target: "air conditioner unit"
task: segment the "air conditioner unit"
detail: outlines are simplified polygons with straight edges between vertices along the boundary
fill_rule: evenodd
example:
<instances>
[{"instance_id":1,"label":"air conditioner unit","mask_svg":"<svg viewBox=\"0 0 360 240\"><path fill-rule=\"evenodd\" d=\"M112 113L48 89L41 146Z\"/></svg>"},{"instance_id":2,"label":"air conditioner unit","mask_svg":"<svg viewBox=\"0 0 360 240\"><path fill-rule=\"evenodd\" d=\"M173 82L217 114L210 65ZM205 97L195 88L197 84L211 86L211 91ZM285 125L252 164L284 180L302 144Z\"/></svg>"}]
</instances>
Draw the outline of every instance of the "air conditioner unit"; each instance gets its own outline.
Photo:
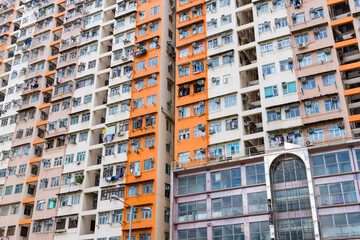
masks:
<instances>
[{"instance_id":1,"label":"air conditioner unit","mask_svg":"<svg viewBox=\"0 0 360 240\"><path fill-rule=\"evenodd\" d=\"M206 148L200 148L200 152L202 153L206 153Z\"/></svg>"},{"instance_id":2,"label":"air conditioner unit","mask_svg":"<svg viewBox=\"0 0 360 240\"><path fill-rule=\"evenodd\" d=\"M141 176L141 172L134 172L134 177L140 177Z\"/></svg>"},{"instance_id":3,"label":"air conditioner unit","mask_svg":"<svg viewBox=\"0 0 360 240\"><path fill-rule=\"evenodd\" d=\"M150 163L151 162L154 162L154 158L149 158Z\"/></svg>"},{"instance_id":4,"label":"air conditioner unit","mask_svg":"<svg viewBox=\"0 0 360 240\"><path fill-rule=\"evenodd\" d=\"M198 83L200 85L205 85L205 84L204 80L199 80Z\"/></svg>"},{"instance_id":5,"label":"air conditioner unit","mask_svg":"<svg viewBox=\"0 0 360 240\"><path fill-rule=\"evenodd\" d=\"M326 55L330 55L331 53L331 49L330 48L326 48L325 47L324 52Z\"/></svg>"},{"instance_id":6,"label":"air conditioner unit","mask_svg":"<svg viewBox=\"0 0 360 240\"><path fill-rule=\"evenodd\" d=\"M295 130L294 131L294 135L299 136L300 135L300 131L301 130L297 129Z\"/></svg>"},{"instance_id":7,"label":"air conditioner unit","mask_svg":"<svg viewBox=\"0 0 360 240\"><path fill-rule=\"evenodd\" d=\"M212 82L216 82L217 78L216 77L212 77L211 80Z\"/></svg>"},{"instance_id":8,"label":"air conditioner unit","mask_svg":"<svg viewBox=\"0 0 360 240\"><path fill-rule=\"evenodd\" d=\"M193 23L192 28L195 29L196 27L195 23L194 25Z\"/></svg>"},{"instance_id":9,"label":"air conditioner unit","mask_svg":"<svg viewBox=\"0 0 360 240\"><path fill-rule=\"evenodd\" d=\"M275 18L274 22L276 23L274 24L279 24L280 22L278 18Z\"/></svg>"},{"instance_id":10,"label":"air conditioner unit","mask_svg":"<svg viewBox=\"0 0 360 240\"><path fill-rule=\"evenodd\" d=\"M291 19L296 19L296 13L292 13L291 17L293 18Z\"/></svg>"},{"instance_id":11,"label":"air conditioner unit","mask_svg":"<svg viewBox=\"0 0 360 240\"><path fill-rule=\"evenodd\" d=\"M305 142L305 145L308 146L313 146L314 145L312 141L309 140Z\"/></svg>"},{"instance_id":12,"label":"air conditioner unit","mask_svg":"<svg viewBox=\"0 0 360 240\"><path fill-rule=\"evenodd\" d=\"M285 106L284 108L285 112L289 112L290 110L290 106Z\"/></svg>"},{"instance_id":13,"label":"air conditioner unit","mask_svg":"<svg viewBox=\"0 0 360 240\"><path fill-rule=\"evenodd\" d=\"M307 82L307 78L305 77L301 77L300 80L302 84L306 84Z\"/></svg>"},{"instance_id":14,"label":"air conditioner unit","mask_svg":"<svg viewBox=\"0 0 360 240\"><path fill-rule=\"evenodd\" d=\"M213 130L212 128L208 130L209 134L214 134L215 133L214 128Z\"/></svg>"},{"instance_id":15,"label":"air conditioner unit","mask_svg":"<svg viewBox=\"0 0 360 240\"><path fill-rule=\"evenodd\" d=\"M221 14L221 19L224 20L226 20L226 16L223 14L222 16Z\"/></svg>"},{"instance_id":16,"label":"air conditioner unit","mask_svg":"<svg viewBox=\"0 0 360 240\"><path fill-rule=\"evenodd\" d=\"M287 83L286 82L282 82L282 86L283 88L287 88Z\"/></svg>"},{"instance_id":17,"label":"air conditioner unit","mask_svg":"<svg viewBox=\"0 0 360 240\"><path fill-rule=\"evenodd\" d=\"M314 133L314 128L308 128L308 133L310 133L310 134Z\"/></svg>"},{"instance_id":18,"label":"air conditioner unit","mask_svg":"<svg viewBox=\"0 0 360 240\"><path fill-rule=\"evenodd\" d=\"M225 161L226 159L227 158L223 155L219 155L221 156L218 156L218 160L221 161Z\"/></svg>"},{"instance_id":19,"label":"air conditioner unit","mask_svg":"<svg viewBox=\"0 0 360 240\"><path fill-rule=\"evenodd\" d=\"M215 103L219 104L220 102L220 98L216 98L214 99Z\"/></svg>"},{"instance_id":20,"label":"air conditioner unit","mask_svg":"<svg viewBox=\"0 0 360 240\"><path fill-rule=\"evenodd\" d=\"M130 139L132 140L129 140L130 144L134 144L134 140Z\"/></svg>"},{"instance_id":21,"label":"air conditioner unit","mask_svg":"<svg viewBox=\"0 0 360 240\"><path fill-rule=\"evenodd\" d=\"M264 21L264 26L267 27L271 26L270 25L270 22L266 21L265 23Z\"/></svg>"},{"instance_id":22,"label":"air conditioner unit","mask_svg":"<svg viewBox=\"0 0 360 240\"><path fill-rule=\"evenodd\" d=\"M275 109L276 114L277 113L281 113L281 109L282 108L278 107L276 108Z\"/></svg>"},{"instance_id":23,"label":"air conditioner unit","mask_svg":"<svg viewBox=\"0 0 360 240\"><path fill-rule=\"evenodd\" d=\"M260 3L256 3L256 8L259 10L261 8L261 4Z\"/></svg>"},{"instance_id":24,"label":"air conditioner unit","mask_svg":"<svg viewBox=\"0 0 360 240\"><path fill-rule=\"evenodd\" d=\"M297 57L297 59L300 63L303 59L303 55L302 54L298 54Z\"/></svg>"},{"instance_id":25,"label":"air conditioner unit","mask_svg":"<svg viewBox=\"0 0 360 240\"><path fill-rule=\"evenodd\" d=\"M275 135L274 134L270 134L269 137L271 139L275 139Z\"/></svg>"},{"instance_id":26,"label":"air conditioner unit","mask_svg":"<svg viewBox=\"0 0 360 240\"><path fill-rule=\"evenodd\" d=\"M315 11L315 10L312 6L309 10L310 13L314 13Z\"/></svg>"},{"instance_id":27,"label":"air conditioner unit","mask_svg":"<svg viewBox=\"0 0 360 240\"><path fill-rule=\"evenodd\" d=\"M272 0L273 5L276 5L277 4L277 0Z\"/></svg>"},{"instance_id":28,"label":"air conditioner unit","mask_svg":"<svg viewBox=\"0 0 360 240\"><path fill-rule=\"evenodd\" d=\"M293 62L293 58L289 57L287 60L288 64L292 64Z\"/></svg>"},{"instance_id":29,"label":"air conditioner unit","mask_svg":"<svg viewBox=\"0 0 360 240\"><path fill-rule=\"evenodd\" d=\"M337 125L339 129L344 129L345 127L344 122L339 122Z\"/></svg>"},{"instance_id":30,"label":"air conditioner unit","mask_svg":"<svg viewBox=\"0 0 360 240\"><path fill-rule=\"evenodd\" d=\"M112 215L116 214L115 213L115 211L113 210L109 213Z\"/></svg>"},{"instance_id":31,"label":"air conditioner unit","mask_svg":"<svg viewBox=\"0 0 360 240\"><path fill-rule=\"evenodd\" d=\"M306 107L311 107L312 103L311 101L306 101L305 104Z\"/></svg>"},{"instance_id":32,"label":"air conditioner unit","mask_svg":"<svg viewBox=\"0 0 360 240\"><path fill-rule=\"evenodd\" d=\"M301 42L298 46L299 51L300 50L306 48L306 44L302 43Z\"/></svg>"},{"instance_id":33,"label":"air conditioner unit","mask_svg":"<svg viewBox=\"0 0 360 240\"><path fill-rule=\"evenodd\" d=\"M338 101L338 100L337 96L332 96L331 99L332 103L337 103Z\"/></svg>"},{"instance_id":34,"label":"air conditioner unit","mask_svg":"<svg viewBox=\"0 0 360 240\"><path fill-rule=\"evenodd\" d=\"M319 28L314 28L313 31L315 35L319 34L320 30Z\"/></svg>"},{"instance_id":35,"label":"air conditioner unit","mask_svg":"<svg viewBox=\"0 0 360 240\"><path fill-rule=\"evenodd\" d=\"M204 131L205 129L205 124L198 124L197 127L200 131Z\"/></svg>"}]
</instances>

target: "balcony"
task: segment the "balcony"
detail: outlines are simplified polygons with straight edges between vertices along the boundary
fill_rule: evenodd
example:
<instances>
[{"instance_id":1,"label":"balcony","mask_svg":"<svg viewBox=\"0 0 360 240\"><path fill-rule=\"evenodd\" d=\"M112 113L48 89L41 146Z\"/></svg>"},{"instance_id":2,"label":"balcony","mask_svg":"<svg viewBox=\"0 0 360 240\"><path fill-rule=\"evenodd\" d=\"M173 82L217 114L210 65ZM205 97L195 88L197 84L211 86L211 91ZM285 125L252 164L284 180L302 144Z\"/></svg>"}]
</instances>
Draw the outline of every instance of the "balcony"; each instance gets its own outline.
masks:
<instances>
[{"instance_id":1,"label":"balcony","mask_svg":"<svg viewBox=\"0 0 360 240\"><path fill-rule=\"evenodd\" d=\"M250 70L240 72L240 82L241 88L244 88L251 87L259 85L259 81L258 70L259 69L255 68Z\"/></svg>"},{"instance_id":2,"label":"balcony","mask_svg":"<svg viewBox=\"0 0 360 240\"><path fill-rule=\"evenodd\" d=\"M244 94L242 94L243 110L247 111L250 110L256 109L261 107L260 94L259 90L251 92Z\"/></svg>"},{"instance_id":3,"label":"balcony","mask_svg":"<svg viewBox=\"0 0 360 240\"><path fill-rule=\"evenodd\" d=\"M261 114L254 114L256 115L252 115L243 117L243 120L244 132L246 135L259 133L262 132L263 132L263 123Z\"/></svg>"},{"instance_id":4,"label":"balcony","mask_svg":"<svg viewBox=\"0 0 360 240\"><path fill-rule=\"evenodd\" d=\"M351 13L348 1L345 1L343 2L329 6L329 8L330 18L333 20L337 20L351 16Z\"/></svg>"},{"instance_id":5,"label":"balcony","mask_svg":"<svg viewBox=\"0 0 360 240\"><path fill-rule=\"evenodd\" d=\"M145 56L147 52L147 50L145 49L140 49L135 52L135 57L139 58Z\"/></svg>"}]
</instances>

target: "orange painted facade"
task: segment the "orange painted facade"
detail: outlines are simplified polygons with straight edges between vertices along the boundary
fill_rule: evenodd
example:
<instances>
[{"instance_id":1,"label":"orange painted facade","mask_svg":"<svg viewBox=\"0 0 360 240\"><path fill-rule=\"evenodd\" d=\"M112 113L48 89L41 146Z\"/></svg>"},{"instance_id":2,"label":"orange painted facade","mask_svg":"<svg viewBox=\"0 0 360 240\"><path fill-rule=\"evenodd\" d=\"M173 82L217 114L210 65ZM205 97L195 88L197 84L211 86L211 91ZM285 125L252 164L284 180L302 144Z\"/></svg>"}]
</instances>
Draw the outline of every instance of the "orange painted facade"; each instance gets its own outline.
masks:
<instances>
[{"instance_id":1,"label":"orange painted facade","mask_svg":"<svg viewBox=\"0 0 360 240\"><path fill-rule=\"evenodd\" d=\"M190 159L188 163L181 163L181 167L185 168L190 166L208 162L208 159L195 161L194 151L198 151L201 149L207 149L209 144L208 126L207 122L209 118L208 115L208 105L207 101L208 95L207 91L208 87L207 74L208 68L206 63L207 57L206 26L206 11L204 2L196 0L180 5L178 1L176 19L177 23L176 40L176 57L177 61L176 74L176 79L175 102L176 107L175 116L175 141L174 158L176 163L180 165L179 158L179 154L189 152L190 154ZM194 139L194 129L200 124L205 124L205 135ZM190 107L190 117L179 118L179 109ZM180 140L179 131L189 129L190 133L190 138L185 140ZM204 81L204 91L194 93L195 86L199 81ZM179 89L187 85L191 92L186 96L180 96ZM195 113L194 106L199 104L204 105L204 112L199 114ZM193 65L203 62L203 70L198 72L194 72ZM182 76L179 75L182 68L190 67L190 75ZM203 51L193 53L194 49L193 44L203 44ZM204 30L200 33L194 34L194 25L202 25ZM189 37L180 40L180 31L186 31L189 30ZM202 9L203 14L193 17L194 7ZM189 19L180 22L180 15L189 11ZM188 47L188 55L180 58L180 50Z\"/></svg>"}]
</instances>

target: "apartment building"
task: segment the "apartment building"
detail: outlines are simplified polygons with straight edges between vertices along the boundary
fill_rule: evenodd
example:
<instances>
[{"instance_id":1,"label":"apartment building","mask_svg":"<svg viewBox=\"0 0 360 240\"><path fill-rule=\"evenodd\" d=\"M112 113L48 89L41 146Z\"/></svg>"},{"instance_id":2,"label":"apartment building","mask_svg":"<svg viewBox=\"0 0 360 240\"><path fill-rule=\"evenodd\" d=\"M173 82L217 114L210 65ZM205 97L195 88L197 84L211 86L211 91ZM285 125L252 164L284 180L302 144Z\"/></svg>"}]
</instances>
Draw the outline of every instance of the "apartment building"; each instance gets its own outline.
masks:
<instances>
[{"instance_id":1,"label":"apartment building","mask_svg":"<svg viewBox=\"0 0 360 240\"><path fill-rule=\"evenodd\" d=\"M13 239L61 239L132 240L169 239L170 203L170 179L171 163L173 159L175 70L175 4L171 1L57 0L1 1L0 24L1 95L0 104L1 115L0 210L0 238Z\"/></svg>"},{"instance_id":2,"label":"apartment building","mask_svg":"<svg viewBox=\"0 0 360 240\"><path fill-rule=\"evenodd\" d=\"M359 1L300 1L296 0L244 1L213 0L208 1L177 1L177 39L176 44L177 62L175 107L175 149L172 179L171 237L175 240L192 239L359 239L360 213L359 151L357 107L359 56Z\"/></svg>"}]
</instances>

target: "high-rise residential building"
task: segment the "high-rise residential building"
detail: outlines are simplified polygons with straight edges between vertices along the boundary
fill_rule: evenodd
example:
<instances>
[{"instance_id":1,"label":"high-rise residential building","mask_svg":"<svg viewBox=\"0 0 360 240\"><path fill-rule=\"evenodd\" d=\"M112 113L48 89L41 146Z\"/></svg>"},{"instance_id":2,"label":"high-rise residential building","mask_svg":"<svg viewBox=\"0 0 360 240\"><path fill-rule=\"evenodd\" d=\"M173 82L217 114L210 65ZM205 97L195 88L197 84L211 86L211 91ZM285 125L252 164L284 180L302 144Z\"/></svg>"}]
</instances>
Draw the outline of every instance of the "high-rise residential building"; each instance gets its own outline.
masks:
<instances>
[{"instance_id":1,"label":"high-rise residential building","mask_svg":"<svg viewBox=\"0 0 360 240\"><path fill-rule=\"evenodd\" d=\"M0 2L0 62L1 66L0 111L0 239L54 239L141 240L169 239L170 201L170 169L173 158L175 63L175 3L168 0L161 1L68 0L15 0ZM131 227L131 239L129 233Z\"/></svg>"},{"instance_id":2,"label":"high-rise residential building","mask_svg":"<svg viewBox=\"0 0 360 240\"><path fill-rule=\"evenodd\" d=\"M0 239L164 240L241 239L360 239L360 105L360 55L358 44L360 37L360 0L277 0L265 1L251 0L34 0L0 0Z\"/></svg>"},{"instance_id":3,"label":"high-rise residential building","mask_svg":"<svg viewBox=\"0 0 360 240\"><path fill-rule=\"evenodd\" d=\"M175 137L174 161L172 179L171 236L173 240L198 239L354 239L360 238L360 186L359 175L360 165L359 122L359 85L360 53L358 49L360 1L328 0L305 1L295 0L252 1L248 0L181 0L177 2L176 17L177 23L176 42L177 60L176 64Z\"/></svg>"}]
</instances>

